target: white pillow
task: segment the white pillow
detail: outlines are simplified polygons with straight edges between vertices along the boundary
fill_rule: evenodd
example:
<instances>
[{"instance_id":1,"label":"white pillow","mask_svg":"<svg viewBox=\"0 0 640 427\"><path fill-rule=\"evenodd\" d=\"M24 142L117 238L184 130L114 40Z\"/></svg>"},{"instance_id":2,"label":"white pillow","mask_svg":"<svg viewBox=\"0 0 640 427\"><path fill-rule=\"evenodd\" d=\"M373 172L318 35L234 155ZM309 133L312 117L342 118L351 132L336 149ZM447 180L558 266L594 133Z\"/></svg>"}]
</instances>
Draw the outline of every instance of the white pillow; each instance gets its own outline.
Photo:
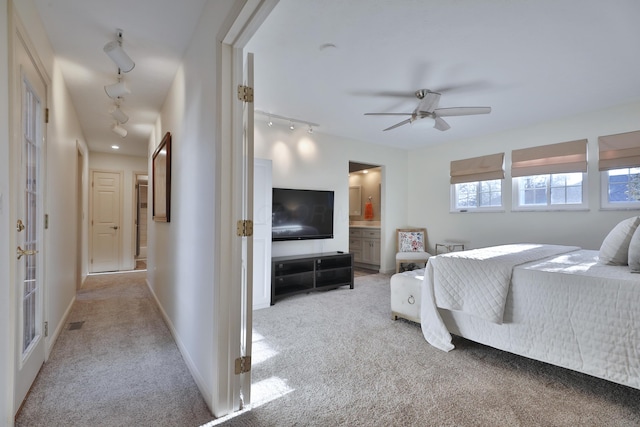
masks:
<instances>
[{"instance_id":1,"label":"white pillow","mask_svg":"<svg viewBox=\"0 0 640 427\"><path fill-rule=\"evenodd\" d=\"M609 233L604 240L599 251L599 262L604 264L613 265L628 265L629 246L634 233L640 223L640 217L636 216L631 218L626 219L617 224Z\"/></svg>"},{"instance_id":2,"label":"white pillow","mask_svg":"<svg viewBox=\"0 0 640 427\"><path fill-rule=\"evenodd\" d=\"M632 273L640 273L640 225L636 230L632 236L629 247L628 256L628 264Z\"/></svg>"}]
</instances>

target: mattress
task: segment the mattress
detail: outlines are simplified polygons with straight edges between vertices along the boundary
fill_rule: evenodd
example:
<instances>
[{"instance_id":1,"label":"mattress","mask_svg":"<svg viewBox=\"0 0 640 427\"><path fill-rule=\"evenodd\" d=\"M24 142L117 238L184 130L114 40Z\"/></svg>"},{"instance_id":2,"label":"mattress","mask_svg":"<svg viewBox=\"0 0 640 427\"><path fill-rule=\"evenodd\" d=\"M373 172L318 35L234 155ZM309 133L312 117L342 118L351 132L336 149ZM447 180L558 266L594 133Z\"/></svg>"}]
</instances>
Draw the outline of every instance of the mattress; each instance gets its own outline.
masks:
<instances>
[{"instance_id":1,"label":"mattress","mask_svg":"<svg viewBox=\"0 0 640 427\"><path fill-rule=\"evenodd\" d=\"M506 301L502 324L495 323L464 312L435 308L433 288L430 284L431 269L428 265L422 285L420 318L425 338L435 346L447 351L451 349L450 333L506 351L567 368L640 389L640 275L631 273L626 266L598 265L598 251L578 250L536 261L532 261L515 267Z\"/></svg>"}]
</instances>

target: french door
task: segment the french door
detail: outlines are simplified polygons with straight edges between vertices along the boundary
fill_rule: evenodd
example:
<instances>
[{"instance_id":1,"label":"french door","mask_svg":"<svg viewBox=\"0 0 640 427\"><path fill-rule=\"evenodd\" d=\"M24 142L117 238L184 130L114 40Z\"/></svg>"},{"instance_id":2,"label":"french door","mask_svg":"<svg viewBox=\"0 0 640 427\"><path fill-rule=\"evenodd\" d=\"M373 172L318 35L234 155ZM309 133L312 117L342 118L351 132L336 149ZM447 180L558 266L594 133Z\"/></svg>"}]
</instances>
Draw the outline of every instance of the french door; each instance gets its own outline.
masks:
<instances>
[{"instance_id":1,"label":"french door","mask_svg":"<svg viewBox=\"0 0 640 427\"><path fill-rule=\"evenodd\" d=\"M15 389L14 410L18 409L44 362L45 356L45 347L43 270L44 186L45 114L47 92L45 80L39 72L22 39L18 36L16 46L16 70L20 77L19 100L21 106L20 113L20 137L14 140L12 150L16 167L12 170L13 188L16 201L15 214L15 284L17 299L17 334L15 368Z\"/></svg>"}]
</instances>

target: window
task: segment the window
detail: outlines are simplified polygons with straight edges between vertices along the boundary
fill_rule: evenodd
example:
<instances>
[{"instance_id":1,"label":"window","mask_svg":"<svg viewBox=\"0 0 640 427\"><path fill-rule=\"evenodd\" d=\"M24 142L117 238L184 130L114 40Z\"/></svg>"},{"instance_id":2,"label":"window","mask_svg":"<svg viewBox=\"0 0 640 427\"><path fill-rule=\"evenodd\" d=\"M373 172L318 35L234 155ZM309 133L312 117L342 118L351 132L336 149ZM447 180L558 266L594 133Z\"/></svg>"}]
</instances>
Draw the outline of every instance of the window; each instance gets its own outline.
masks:
<instances>
[{"instance_id":1,"label":"window","mask_svg":"<svg viewBox=\"0 0 640 427\"><path fill-rule=\"evenodd\" d=\"M502 210L502 181L504 177L504 153L498 153L474 158L452 161L450 171L451 181L451 211L467 212L468 210L479 211L495 211Z\"/></svg>"},{"instance_id":2,"label":"window","mask_svg":"<svg viewBox=\"0 0 640 427\"><path fill-rule=\"evenodd\" d=\"M502 208L502 180L497 179L493 180L481 181L462 183L456 184L452 186L452 199L453 203L452 210L457 211L467 211L468 209L488 211L489 210L497 210Z\"/></svg>"},{"instance_id":3,"label":"window","mask_svg":"<svg viewBox=\"0 0 640 427\"><path fill-rule=\"evenodd\" d=\"M602 193L601 198L603 208L614 209L636 209L640 208L640 167L634 167L630 168L624 168L601 171L602 184L601 182Z\"/></svg>"},{"instance_id":4,"label":"window","mask_svg":"<svg viewBox=\"0 0 640 427\"><path fill-rule=\"evenodd\" d=\"M598 137L599 153L599 168L601 176L601 205L603 209L640 209L640 131L635 131Z\"/></svg>"},{"instance_id":5,"label":"window","mask_svg":"<svg viewBox=\"0 0 640 427\"><path fill-rule=\"evenodd\" d=\"M564 173L537 175L513 178L514 210L548 210L587 209L585 199L583 182L585 181L585 174L577 172L578 173Z\"/></svg>"}]
</instances>

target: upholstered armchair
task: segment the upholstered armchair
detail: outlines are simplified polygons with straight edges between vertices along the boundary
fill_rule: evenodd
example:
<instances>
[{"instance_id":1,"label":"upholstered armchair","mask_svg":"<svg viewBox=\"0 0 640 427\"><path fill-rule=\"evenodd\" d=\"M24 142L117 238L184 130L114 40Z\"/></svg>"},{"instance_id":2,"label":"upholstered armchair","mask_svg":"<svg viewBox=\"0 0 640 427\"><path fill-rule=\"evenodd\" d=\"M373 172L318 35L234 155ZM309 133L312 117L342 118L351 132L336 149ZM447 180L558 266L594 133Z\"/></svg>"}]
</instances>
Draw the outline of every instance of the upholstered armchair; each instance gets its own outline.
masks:
<instances>
[{"instance_id":1,"label":"upholstered armchair","mask_svg":"<svg viewBox=\"0 0 640 427\"><path fill-rule=\"evenodd\" d=\"M401 263L422 263L426 265L428 258L432 255L426 251L427 245L427 234L425 228L407 228L405 229L397 229L397 242L396 265L396 273L400 272Z\"/></svg>"}]
</instances>

